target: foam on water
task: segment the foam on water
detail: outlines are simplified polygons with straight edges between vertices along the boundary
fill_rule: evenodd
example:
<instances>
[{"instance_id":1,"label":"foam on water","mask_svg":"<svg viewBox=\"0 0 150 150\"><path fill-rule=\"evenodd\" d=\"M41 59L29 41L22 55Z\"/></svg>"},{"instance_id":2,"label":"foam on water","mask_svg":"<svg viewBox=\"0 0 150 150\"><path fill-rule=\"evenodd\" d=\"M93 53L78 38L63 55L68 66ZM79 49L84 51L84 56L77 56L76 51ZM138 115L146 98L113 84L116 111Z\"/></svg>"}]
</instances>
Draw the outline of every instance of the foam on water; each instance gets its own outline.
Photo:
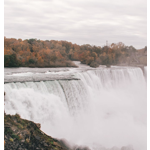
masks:
<instances>
[{"instance_id":1,"label":"foam on water","mask_svg":"<svg viewBox=\"0 0 150 150\"><path fill-rule=\"evenodd\" d=\"M147 66L145 66L144 69L144 74L147 81Z\"/></svg>"}]
</instances>

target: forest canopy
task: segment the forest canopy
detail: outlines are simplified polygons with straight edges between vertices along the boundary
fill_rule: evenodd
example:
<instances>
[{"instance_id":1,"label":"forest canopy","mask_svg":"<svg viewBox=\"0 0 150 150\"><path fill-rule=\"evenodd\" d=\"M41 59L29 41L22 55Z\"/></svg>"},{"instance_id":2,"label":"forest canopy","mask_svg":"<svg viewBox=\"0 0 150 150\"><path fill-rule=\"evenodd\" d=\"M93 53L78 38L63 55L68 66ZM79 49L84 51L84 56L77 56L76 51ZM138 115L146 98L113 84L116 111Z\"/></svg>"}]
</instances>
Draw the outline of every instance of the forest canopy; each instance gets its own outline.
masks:
<instances>
[{"instance_id":1,"label":"forest canopy","mask_svg":"<svg viewBox=\"0 0 150 150\"><path fill-rule=\"evenodd\" d=\"M4 67L76 67L76 65L71 61L79 61L84 64L90 65L92 67L97 67L100 65L105 65L109 66L110 65L127 64L127 65L135 63L143 63L144 63L145 66L147 61L147 58L145 62L145 57L142 60L141 57L145 56L147 56L147 47L144 48L140 51L136 50L133 46L127 46L121 42L117 43L113 43L109 45L102 46L104 47L87 44L81 45L73 44L70 42L64 41L48 40L42 41L44 40L31 39L21 40L23 39L8 38L4 37ZM141 62L140 59L143 61Z\"/></svg>"}]
</instances>

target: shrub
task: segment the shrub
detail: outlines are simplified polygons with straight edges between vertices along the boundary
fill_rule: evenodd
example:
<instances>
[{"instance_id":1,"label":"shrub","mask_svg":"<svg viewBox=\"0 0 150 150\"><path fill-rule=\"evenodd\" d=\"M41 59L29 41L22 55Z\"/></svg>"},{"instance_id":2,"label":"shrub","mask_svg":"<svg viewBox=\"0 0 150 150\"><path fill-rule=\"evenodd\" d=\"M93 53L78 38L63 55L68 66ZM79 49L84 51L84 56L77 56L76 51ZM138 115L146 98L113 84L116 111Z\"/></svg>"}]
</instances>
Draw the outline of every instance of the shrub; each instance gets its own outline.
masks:
<instances>
[{"instance_id":1,"label":"shrub","mask_svg":"<svg viewBox=\"0 0 150 150\"><path fill-rule=\"evenodd\" d=\"M19 65L16 55L17 54L13 54L11 55L4 55L4 67L18 67Z\"/></svg>"},{"instance_id":2,"label":"shrub","mask_svg":"<svg viewBox=\"0 0 150 150\"><path fill-rule=\"evenodd\" d=\"M23 129L23 127L20 123L18 126L19 129Z\"/></svg>"},{"instance_id":3,"label":"shrub","mask_svg":"<svg viewBox=\"0 0 150 150\"><path fill-rule=\"evenodd\" d=\"M20 119L20 115L18 114L17 114L14 116L18 119Z\"/></svg>"},{"instance_id":4,"label":"shrub","mask_svg":"<svg viewBox=\"0 0 150 150\"><path fill-rule=\"evenodd\" d=\"M28 144L30 142L29 138L27 138L26 141Z\"/></svg>"},{"instance_id":5,"label":"shrub","mask_svg":"<svg viewBox=\"0 0 150 150\"><path fill-rule=\"evenodd\" d=\"M14 141L12 138L8 139L12 142Z\"/></svg>"},{"instance_id":6,"label":"shrub","mask_svg":"<svg viewBox=\"0 0 150 150\"><path fill-rule=\"evenodd\" d=\"M16 134L12 134L11 136L14 140L14 138L18 140L19 140L19 138Z\"/></svg>"},{"instance_id":7,"label":"shrub","mask_svg":"<svg viewBox=\"0 0 150 150\"><path fill-rule=\"evenodd\" d=\"M30 64L34 64L35 62L33 59L29 59L29 62Z\"/></svg>"},{"instance_id":8,"label":"shrub","mask_svg":"<svg viewBox=\"0 0 150 150\"><path fill-rule=\"evenodd\" d=\"M23 137L20 133L18 136L19 140L23 139Z\"/></svg>"},{"instance_id":9,"label":"shrub","mask_svg":"<svg viewBox=\"0 0 150 150\"><path fill-rule=\"evenodd\" d=\"M10 134L10 135L14 132L9 128L5 128L4 134Z\"/></svg>"}]
</instances>

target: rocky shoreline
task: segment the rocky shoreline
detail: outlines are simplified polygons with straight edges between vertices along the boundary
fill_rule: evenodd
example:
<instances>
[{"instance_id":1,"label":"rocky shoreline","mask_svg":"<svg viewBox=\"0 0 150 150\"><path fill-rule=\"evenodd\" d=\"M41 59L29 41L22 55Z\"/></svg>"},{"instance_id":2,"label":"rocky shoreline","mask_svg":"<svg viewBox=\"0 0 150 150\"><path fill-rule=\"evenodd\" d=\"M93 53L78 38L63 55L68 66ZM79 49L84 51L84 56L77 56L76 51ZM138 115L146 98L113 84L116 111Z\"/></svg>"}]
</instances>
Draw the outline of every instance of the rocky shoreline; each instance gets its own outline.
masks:
<instances>
[{"instance_id":1,"label":"rocky shoreline","mask_svg":"<svg viewBox=\"0 0 150 150\"><path fill-rule=\"evenodd\" d=\"M7 115L5 112L4 115L4 149L7 150L90 150L88 147L84 146L79 146L74 144L70 144L64 139L60 139L60 140L53 138L50 136L49 136L39 129L41 128L40 124L29 121L25 119L22 119L18 114L14 115Z\"/></svg>"},{"instance_id":2,"label":"rocky shoreline","mask_svg":"<svg viewBox=\"0 0 150 150\"><path fill-rule=\"evenodd\" d=\"M21 119L19 115L18 114L14 115L6 115L4 112L4 144L5 150L45 150L67 150L65 147L61 146L60 142L52 137L47 135L43 132L40 129L40 124L37 124L31 121L25 120L26 119Z\"/></svg>"}]
</instances>

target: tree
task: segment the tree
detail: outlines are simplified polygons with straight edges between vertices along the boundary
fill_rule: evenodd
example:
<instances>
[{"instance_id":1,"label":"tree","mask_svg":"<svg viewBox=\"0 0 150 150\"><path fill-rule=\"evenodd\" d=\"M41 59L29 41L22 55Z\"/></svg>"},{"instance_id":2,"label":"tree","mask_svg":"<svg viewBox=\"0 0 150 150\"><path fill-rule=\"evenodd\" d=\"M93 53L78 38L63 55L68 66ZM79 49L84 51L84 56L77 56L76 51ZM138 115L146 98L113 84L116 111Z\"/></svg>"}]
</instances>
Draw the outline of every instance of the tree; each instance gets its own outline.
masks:
<instances>
[{"instance_id":1,"label":"tree","mask_svg":"<svg viewBox=\"0 0 150 150\"><path fill-rule=\"evenodd\" d=\"M94 62L96 60L97 56L97 55L94 51L93 53L92 51L91 56L94 57Z\"/></svg>"},{"instance_id":2,"label":"tree","mask_svg":"<svg viewBox=\"0 0 150 150\"><path fill-rule=\"evenodd\" d=\"M35 62L33 59L29 59L29 62L30 64L34 64Z\"/></svg>"},{"instance_id":3,"label":"tree","mask_svg":"<svg viewBox=\"0 0 150 150\"><path fill-rule=\"evenodd\" d=\"M17 59L16 54L11 54L13 55L4 55L4 67L18 67L19 65L19 63Z\"/></svg>"}]
</instances>

